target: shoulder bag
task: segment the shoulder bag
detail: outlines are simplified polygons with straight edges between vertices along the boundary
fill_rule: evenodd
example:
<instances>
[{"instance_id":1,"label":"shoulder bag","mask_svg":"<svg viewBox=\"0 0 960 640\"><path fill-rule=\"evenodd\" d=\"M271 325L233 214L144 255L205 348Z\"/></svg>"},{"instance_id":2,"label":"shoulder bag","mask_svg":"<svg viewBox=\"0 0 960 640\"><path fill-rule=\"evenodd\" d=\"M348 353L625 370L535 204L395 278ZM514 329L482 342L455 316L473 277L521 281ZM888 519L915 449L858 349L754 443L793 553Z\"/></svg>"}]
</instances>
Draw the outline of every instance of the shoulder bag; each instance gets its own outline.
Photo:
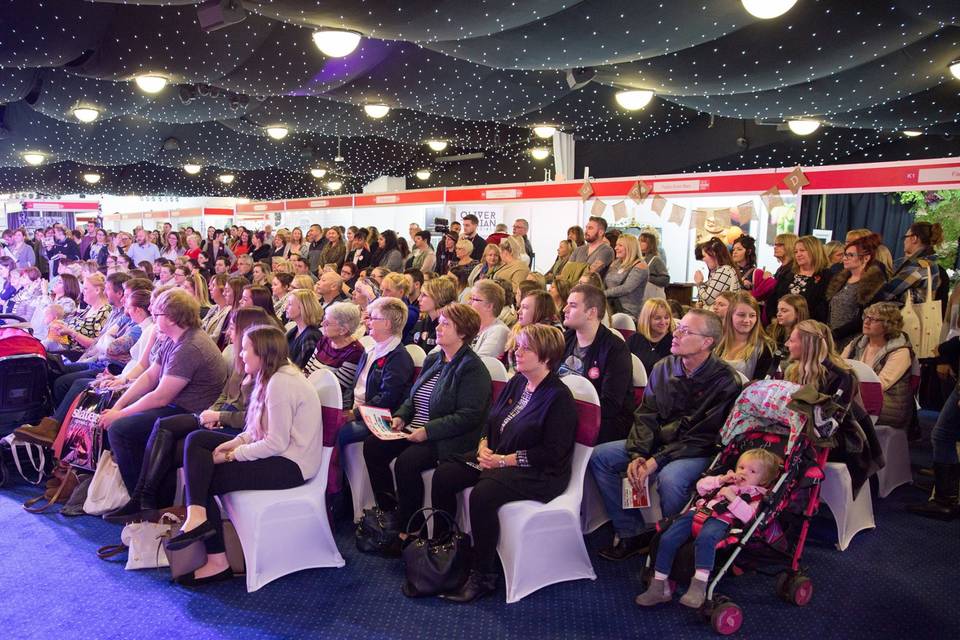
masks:
<instances>
[{"instance_id":1,"label":"shoulder bag","mask_svg":"<svg viewBox=\"0 0 960 640\"><path fill-rule=\"evenodd\" d=\"M471 542L469 536L462 532L453 517L443 510L428 508L424 508L415 513L407 523L407 537L401 552L401 556L404 562L406 579L402 587L402 592L408 597L419 597L432 596L453 591L461 587L467 579L471 563ZM445 521L444 533L432 538L427 533L427 524L430 519L437 515ZM416 518L423 514L425 519L418 530L412 532L411 528Z\"/></svg>"}]
</instances>

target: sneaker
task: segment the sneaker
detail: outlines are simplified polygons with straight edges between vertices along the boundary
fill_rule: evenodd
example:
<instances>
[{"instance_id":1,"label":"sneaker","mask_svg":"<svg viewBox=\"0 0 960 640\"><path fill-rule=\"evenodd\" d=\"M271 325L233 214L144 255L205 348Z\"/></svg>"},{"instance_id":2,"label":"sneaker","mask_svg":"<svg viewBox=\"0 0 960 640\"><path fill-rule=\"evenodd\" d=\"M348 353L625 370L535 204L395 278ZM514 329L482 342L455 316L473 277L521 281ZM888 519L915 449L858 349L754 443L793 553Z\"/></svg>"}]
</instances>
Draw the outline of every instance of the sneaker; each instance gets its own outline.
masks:
<instances>
[{"instance_id":1,"label":"sneaker","mask_svg":"<svg viewBox=\"0 0 960 640\"><path fill-rule=\"evenodd\" d=\"M654 531L650 531L636 536L622 538L618 539L614 545L601 549L597 552L602 558L613 561L621 561L648 552Z\"/></svg>"}]
</instances>

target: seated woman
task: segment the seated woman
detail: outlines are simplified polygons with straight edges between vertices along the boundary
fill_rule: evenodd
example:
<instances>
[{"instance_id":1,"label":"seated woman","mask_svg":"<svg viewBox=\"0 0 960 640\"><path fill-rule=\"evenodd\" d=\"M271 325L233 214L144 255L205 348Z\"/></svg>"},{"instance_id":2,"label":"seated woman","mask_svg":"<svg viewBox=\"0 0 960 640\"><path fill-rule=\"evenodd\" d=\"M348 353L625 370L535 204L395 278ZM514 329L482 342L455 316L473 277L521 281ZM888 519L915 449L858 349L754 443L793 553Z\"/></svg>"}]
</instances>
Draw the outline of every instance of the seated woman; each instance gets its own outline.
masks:
<instances>
[{"instance_id":1,"label":"seated woman","mask_svg":"<svg viewBox=\"0 0 960 640\"><path fill-rule=\"evenodd\" d=\"M33 331L33 335L42 340L47 336L50 323L48 319L47 309L54 305L60 306L61 318L68 317L76 312L81 296L79 281L74 275L65 273L53 279L49 285L41 284L41 290L42 294L32 316L29 320Z\"/></svg>"},{"instance_id":2,"label":"seated woman","mask_svg":"<svg viewBox=\"0 0 960 640\"><path fill-rule=\"evenodd\" d=\"M296 325L286 333L291 361L298 367L302 369L313 354L321 337L320 324L324 315L316 296L309 290L298 289L291 292L286 309L286 317Z\"/></svg>"},{"instance_id":3,"label":"seated woman","mask_svg":"<svg viewBox=\"0 0 960 640\"><path fill-rule=\"evenodd\" d=\"M434 278L424 283L418 300L421 313L420 317L413 328L413 343L428 353L436 347L436 330L440 309L456 300L456 287L449 278Z\"/></svg>"},{"instance_id":4,"label":"seated woman","mask_svg":"<svg viewBox=\"0 0 960 640\"><path fill-rule=\"evenodd\" d=\"M911 373L917 361L908 338L902 331L903 321L900 310L895 303L876 303L866 308L863 313L862 334L848 344L841 357L860 361L871 367L879 376L883 394L883 405L877 424L903 429L907 429L914 420L916 408L911 382Z\"/></svg>"},{"instance_id":5,"label":"seated woman","mask_svg":"<svg viewBox=\"0 0 960 640\"><path fill-rule=\"evenodd\" d=\"M42 295L41 287L43 286L40 270L33 265L19 270L19 287L17 292L11 299L12 305L9 312L27 321L31 320Z\"/></svg>"},{"instance_id":6,"label":"seated woman","mask_svg":"<svg viewBox=\"0 0 960 640\"><path fill-rule=\"evenodd\" d=\"M503 356L510 331L506 324L501 321L498 317L505 304L505 294L503 288L493 280L480 280L473 287L470 294L470 306L476 310L480 318L480 328L470 346L478 355L499 358Z\"/></svg>"},{"instance_id":7,"label":"seated woman","mask_svg":"<svg viewBox=\"0 0 960 640\"><path fill-rule=\"evenodd\" d=\"M360 308L350 302L341 302L330 306L325 312L320 326L322 334L316 345L315 350L303 368L304 374L309 378L316 370L327 369L333 373L340 385L344 410L350 409L354 406L353 389L357 368L364 352L363 347L354 335L360 323L361 315Z\"/></svg>"},{"instance_id":8,"label":"seated woman","mask_svg":"<svg viewBox=\"0 0 960 640\"><path fill-rule=\"evenodd\" d=\"M786 343L797 323L809 319L809 313L806 300L802 295L788 294L779 299L774 320L770 324L767 331L779 350L783 351Z\"/></svg>"},{"instance_id":9,"label":"seated woman","mask_svg":"<svg viewBox=\"0 0 960 640\"><path fill-rule=\"evenodd\" d=\"M499 247L497 245L489 244L485 248L480 263L472 270L467 279L468 286L473 286L477 280L497 277L496 274L501 265L501 256Z\"/></svg>"},{"instance_id":10,"label":"seated woman","mask_svg":"<svg viewBox=\"0 0 960 640\"><path fill-rule=\"evenodd\" d=\"M414 378L414 365L411 357L401 342L401 336L406 321L407 307L402 301L395 298L378 298L369 304L365 321L369 335L374 341L374 345L366 349L359 362L356 376L353 382L353 405L344 414L345 422L338 435L338 443L341 448L353 443L364 441L370 433L360 416L359 407L368 406L388 409L393 413L406 398Z\"/></svg>"},{"instance_id":11,"label":"seated woman","mask_svg":"<svg viewBox=\"0 0 960 640\"><path fill-rule=\"evenodd\" d=\"M285 313L286 307L291 290L294 276L290 273L274 271L271 285L271 291L274 302L274 310L276 315L286 322Z\"/></svg>"},{"instance_id":12,"label":"seated woman","mask_svg":"<svg viewBox=\"0 0 960 640\"><path fill-rule=\"evenodd\" d=\"M523 241L513 236L509 236L501 241L499 247L501 259L501 265L493 276L496 281L510 283L510 290L517 284L524 280L530 271L526 264L521 257L524 251Z\"/></svg>"},{"instance_id":13,"label":"seated woman","mask_svg":"<svg viewBox=\"0 0 960 640\"><path fill-rule=\"evenodd\" d=\"M773 373L779 364L774 358L774 344L765 333L760 322L760 310L756 300L747 292L742 291L737 293L729 310L727 320L724 324L722 337L716 349L717 356L750 380L762 380Z\"/></svg>"},{"instance_id":14,"label":"seated woman","mask_svg":"<svg viewBox=\"0 0 960 640\"><path fill-rule=\"evenodd\" d=\"M181 466L182 460L183 441L188 434L201 428L217 430L232 436L239 434L243 427L253 381L247 377L242 358L242 349L237 348L228 380L217 400L207 409L198 414L182 414L159 419L155 422L145 449L143 466L129 502L104 516L107 521L123 523L141 520L154 520L155 510L165 504L172 504L175 486L175 476L169 472ZM242 308L232 312L228 321L227 331L232 343L241 345L242 337L249 328L270 324L266 315L260 308Z\"/></svg>"},{"instance_id":15,"label":"seated woman","mask_svg":"<svg viewBox=\"0 0 960 640\"><path fill-rule=\"evenodd\" d=\"M475 310L454 302L441 310L437 327L437 340L440 352L429 355L405 402L393 414L393 431L407 431L406 439L382 440L371 434L365 439L363 450L367 469L378 507L385 512L392 529L398 532L422 505L424 494L421 472L436 467L439 461L455 454L463 454L474 450L490 403L492 384L488 371L479 356L469 348L469 343L479 329L480 319ZM396 462L392 474L389 465L395 458Z\"/></svg>"},{"instance_id":16,"label":"seated woman","mask_svg":"<svg viewBox=\"0 0 960 640\"><path fill-rule=\"evenodd\" d=\"M244 278L232 277L225 274L218 274L211 282L215 283L211 288L211 296L218 307L222 309L217 313L222 315L215 320L209 319L209 322L204 325L204 329L216 343L219 349L223 350L229 343L229 337L226 331L227 327L226 319L230 312L240 307L243 290L247 283Z\"/></svg>"},{"instance_id":17,"label":"seated woman","mask_svg":"<svg viewBox=\"0 0 960 640\"><path fill-rule=\"evenodd\" d=\"M234 438L206 430L195 431L188 436L184 453L187 516L179 534L170 539L167 547L173 550L183 548L198 540L204 540L208 562L192 573L177 580L181 584L192 586L233 578L226 556L219 509L215 496L239 490L277 490L298 487L314 477L320 469L322 456L322 430L319 424L321 406L317 394L300 371L289 363L286 340L283 332L273 326L259 326L246 331L242 341L242 356L246 374L255 380L246 417L244 431Z\"/></svg>"},{"instance_id":18,"label":"seated woman","mask_svg":"<svg viewBox=\"0 0 960 640\"><path fill-rule=\"evenodd\" d=\"M499 535L498 509L506 503L522 500L548 502L561 494L569 483L577 424L577 409L572 393L555 373L564 353L564 336L558 328L535 324L523 328L518 335L515 350L518 374L511 379L491 411L476 453L463 460L449 461L441 464L434 475L432 489L432 506L456 514L458 493L472 486L470 498L470 521L474 546L473 564L468 580L458 591L442 596L454 602L469 602L496 590L498 564L496 551Z\"/></svg>"},{"instance_id":19,"label":"seated woman","mask_svg":"<svg viewBox=\"0 0 960 640\"><path fill-rule=\"evenodd\" d=\"M645 301L637 321L637 331L627 339L628 349L641 360L646 372L652 371L653 366L663 358L671 353L672 335L676 322L671 313L670 305L665 298L650 298Z\"/></svg>"},{"instance_id":20,"label":"seated woman","mask_svg":"<svg viewBox=\"0 0 960 640\"><path fill-rule=\"evenodd\" d=\"M244 286L241 295L239 307L259 307L265 311L275 326L282 329L284 328L274 311L272 296L270 290L264 287L249 284Z\"/></svg>"},{"instance_id":21,"label":"seated woman","mask_svg":"<svg viewBox=\"0 0 960 640\"><path fill-rule=\"evenodd\" d=\"M524 327L536 324L543 324L549 326L558 326L558 313L553 300L545 290L535 289L525 295L520 301L518 307L517 321L511 329L507 344L506 358L508 370L515 371L516 366L514 348L518 334Z\"/></svg>"},{"instance_id":22,"label":"seated woman","mask_svg":"<svg viewBox=\"0 0 960 640\"><path fill-rule=\"evenodd\" d=\"M710 308L713 312L717 314L720 319L722 324L726 323L727 318L730 307L736 297L737 291L724 291L717 295L713 303Z\"/></svg>"},{"instance_id":23,"label":"seated woman","mask_svg":"<svg viewBox=\"0 0 960 640\"><path fill-rule=\"evenodd\" d=\"M61 338L67 338L67 343L62 345L47 341L45 345L49 344L57 352L73 353L77 355L87 346L79 341L77 337L82 337L87 342L95 340L99 335L112 310L105 293L106 281L102 274L96 273L85 277L81 289L83 301L88 305L85 310L62 321L56 321L50 325L50 330Z\"/></svg>"}]
</instances>

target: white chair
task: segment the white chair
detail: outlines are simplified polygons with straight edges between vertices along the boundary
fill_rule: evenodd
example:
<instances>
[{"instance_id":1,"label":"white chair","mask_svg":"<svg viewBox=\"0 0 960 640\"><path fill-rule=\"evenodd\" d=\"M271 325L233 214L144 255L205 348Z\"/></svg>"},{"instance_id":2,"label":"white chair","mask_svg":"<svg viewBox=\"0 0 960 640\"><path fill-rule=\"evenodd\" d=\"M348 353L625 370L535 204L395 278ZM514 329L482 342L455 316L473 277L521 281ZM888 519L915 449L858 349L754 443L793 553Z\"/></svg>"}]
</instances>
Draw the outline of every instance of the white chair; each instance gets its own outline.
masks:
<instances>
[{"instance_id":1,"label":"white chair","mask_svg":"<svg viewBox=\"0 0 960 640\"><path fill-rule=\"evenodd\" d=\"M636 332L636 325L633 317L625 313L620 312L613 314L611 321L611 327L617 329L624 338L629 338L632 334Z\"/></svg>"},{"instance_id":2,"label":"white chair","mask_svg":"<svg viewBox=\"0 0 960 640\"><path fill-rule=\"evenodd\" d=\"M617 337L623 341L625 341L625 339L622 333L618 330L614 328L609 328L610 332Z\"/></svg>"},{"instance_id":3,"label":"white chair","mask_svg":"<svg viewBox=\"0 0 960 640\"><path fill-rule=\"evenodd\" d=\"M876 433L885 461L885 466L877 471L878 491L879 498L885 498L896 488L904 484L911 484L913 479L910 461L910 455L906 429L907 425L898 428L888 425L877 424L882 407L883 395L881 383L877 375L869 365L856 360L848 359L848 363L853 369L859 381L860 394L866 409L874 423Z\"/></svg>"},{"instance_id":4,"label":"white chair","mask_svg":"<svg viewBox=\"0 0 960 640\"><path fill-rule=\"evenodd\" d=\"M499 510L500 536L497 548L504 568L506 587L506 602L513 603L546 586L566 581L582 579L596 579L582 536L579 515L586 467L599 431L600 407L596 391L588 380L579 376L567 376L562 379L572 391L578 406L578 433L573 455L571 477L566 491L558 497L546 504L534 501L519 501L506 504Z\"/></svg>"},{"instance_id":5,"label":"white chair","mask_svg":"<svg viewBox=\"0 0 960 640\"><path fill-rule=\"evenodd\" d=\"M509 378L506 369L501 361L495 358L488 356L483 356L482 360L488 371L492 382L492 395L490 405L494 405L502 392Z\"/></svg>"},{"instance_id":6,"label":"white chair","mask_svg":"<svg viewBox=\"0 0 960 640\"><path fill-rule=\"evenodd\" d=\"M334 448L325 446L322 453L320 469L315 476L302 486L284 490L232 492L219 497L225 513L233 523L242 546L246 565L247 591L253 592L277 578L306 569L344 566L345 562L338 550L331 531L325 497L329 467ZM329 376L319 388L322 406L340 410L341 405L339 385L330 371L320 371L313 376L324 374ZM318 417L318 428L323 428L322 419Z\"/></svg>"},{"instance_id":7,"label":"white chair","mask_svg":"<svg viewBox=\"0 0 960 640\"><path fill-rule=\"evenodd\" d=\"M343 448L343 465L352 496L353 518L355 522L359 521L363 514L364 509L372 508L375 503L375 499L367 471L363 454L363 441L350 444Z\"/></svg>"},{"instance_id":8,"label":"white chair","mask_svg":"<svg viewBox=\"0 0 960 640\"><path fill-rule=\"evenodd\" d=\"M365 351L366 350L373 346L375 342L372 336L368 335L365 335L358 339L360 343L363 347Z\"/></svg>"},{"instance_id":9,"label":"white chair","mask_svg":"<svg viewBox=\"0 0 960 640\"><path fill-rule=\"evenodd\" d=\"M406 350L411 357L413 361L415 369L414 375L414 379L418 378L422 368L427 354L419 345L410 344L405 346Z\"/></svg>"},{"instance_id":10,"label":"white chair","mask_svg":"<svg viewBox=\"0 0 960 640\"><path fill-rule=\"evenodd\" d=\"M845 464L831 462L826 464L824 469L825 475L821 488L820 496L830 509L837 524L838 536L837 548L842 551L846 549L854 536L862 530L876 528L872 504L872 496L869 482L864 483L855 500L852 495L852 479Z\"/></svg>"},{"instance_id":11,"label":"white chair","mask_svg":"<svg viewBox=\"0 0 960 640\"><path fill-rule=\"evenodd\" d=\"M632 387L633 387L635 403L639 405L642 401L644 390L648 383L647 373L643 364L639 357L635 354L631 354L632 368Z\"/></svg>"}]
</instances>

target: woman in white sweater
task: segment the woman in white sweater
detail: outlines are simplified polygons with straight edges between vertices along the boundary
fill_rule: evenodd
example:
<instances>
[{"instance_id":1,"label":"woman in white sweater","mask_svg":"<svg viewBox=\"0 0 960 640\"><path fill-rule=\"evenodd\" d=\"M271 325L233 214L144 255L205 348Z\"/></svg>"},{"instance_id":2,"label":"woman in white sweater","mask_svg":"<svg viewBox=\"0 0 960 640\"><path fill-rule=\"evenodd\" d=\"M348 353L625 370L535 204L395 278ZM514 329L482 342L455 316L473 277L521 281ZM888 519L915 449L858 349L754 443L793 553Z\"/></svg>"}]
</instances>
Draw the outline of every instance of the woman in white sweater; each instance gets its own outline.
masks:
<instances>
[{"instance_id":1,"label":"woman in white sweater","mask_svg":"<svg viewBox=\"0 0 960 640\"><path fill-rule=\"evenodd\" d=\"M509 327L498 317L504 306L506 297L503 288L493 280L478 280L470 291L470 304L478 313L481 320L480 331L470 344L471 348L480 356L488 356L496 358L503 356L510 333Z\"/></svg>"},{"instance_id":2,"label":"woman in white sweater","mask_svg":"<svg viewBox=\"0 0 960 640\"><path fill-rule=\"evenodd\" d=\"M178 579L179 583L191 586L229 579L232 575L225 552L220 515L215 496L239 490L261 490L286 489L300 486L317 474L321 465L322 445L321 405L315 391L300 371L289 362L287 342L284 333L272 326L255 326L246 332L242 340L242 358L246 373L255 380L243 432L234 439L209 430L200 430L187 437L185 451L185 481L187 492L187 517L179 533L170 540L169 549L184 548L196 540L204 540L207 551L207 563L193 573Z\"/></svg>"}]
</instances>

